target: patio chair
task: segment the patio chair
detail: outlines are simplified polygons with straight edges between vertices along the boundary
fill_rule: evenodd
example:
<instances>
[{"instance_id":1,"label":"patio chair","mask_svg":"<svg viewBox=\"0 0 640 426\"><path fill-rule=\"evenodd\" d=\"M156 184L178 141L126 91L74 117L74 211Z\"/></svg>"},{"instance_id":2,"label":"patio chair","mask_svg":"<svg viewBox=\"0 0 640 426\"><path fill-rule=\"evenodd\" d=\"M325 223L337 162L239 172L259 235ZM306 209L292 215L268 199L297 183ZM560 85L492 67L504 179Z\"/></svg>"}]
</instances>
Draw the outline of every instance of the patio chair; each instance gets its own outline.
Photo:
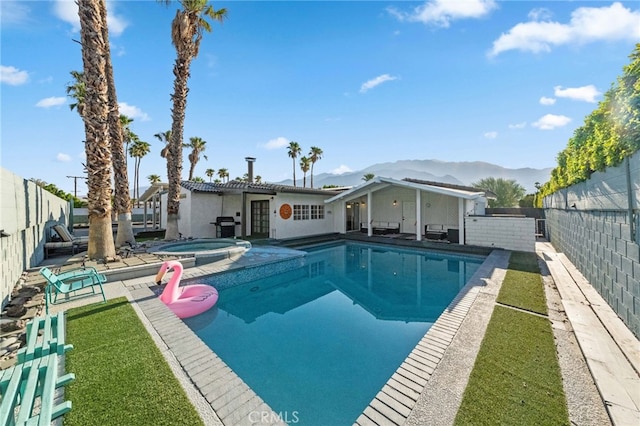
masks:
<instances>
[{"instance_id":1,"label":"patio chair","mask_svg":"<svg viewBox=\"0 0 640 426\"><path fill-rule=\"evenodd\" d=\"M57 224L53 226L53 228L63 242L74 242L78 244L88 244L89 238L88 236L77 237L71 234L65 225L61 224Z\"/></svg>"},{"instance_id":2,"label":"patio chair","mask_svg":"<svg viewBox=\"0 0 640 426\"><path fill-rule=\"evenodd\" d=\"M74 254L80 250L81 246L88 246L88 236L79 237L73 236L63 224L56 224L52 228L59 237L59 241L47 241L44 246L45 250L45 258L49 258L51 250L70 248Z\"/></svg>"},{"instance_id":3,"label":"patio chair","mask_svg":"<svg viewBox=\"0 0 640 426\"><path fill-rule=\"evenodd\" d=\"M103 299L103 302L107 302L102 284L106 282L106 276L97 272L94 267L85 267L56 274L47 267L42 267L39 272L47 279L47 285L45 289L45 306L47 315L48 313L49 304L54 304L59 303L57 299L59 295L64 295L64 301L80 298L97 294L96 287L98 288ZM84 289L90 289L92 292L79 292Z\"/></svg>"}]
</instances>

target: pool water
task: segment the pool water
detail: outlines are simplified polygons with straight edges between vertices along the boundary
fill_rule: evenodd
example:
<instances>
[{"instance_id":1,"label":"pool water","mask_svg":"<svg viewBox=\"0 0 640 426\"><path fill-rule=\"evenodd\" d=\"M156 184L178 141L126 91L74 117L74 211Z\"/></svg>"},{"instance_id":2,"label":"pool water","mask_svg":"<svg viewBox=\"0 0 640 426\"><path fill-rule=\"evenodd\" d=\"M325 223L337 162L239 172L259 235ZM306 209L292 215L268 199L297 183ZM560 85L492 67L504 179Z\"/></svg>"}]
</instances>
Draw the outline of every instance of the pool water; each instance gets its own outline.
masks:
<instances>
[{"instance_id":1,"label":"pool water","mask_svg":"<svg viewBox=\"0 0 640 426\"><path fill-rule=\"evenodd\" d=\"M275 411L301 425L344 425L353 423L484 260L480 257L450 256L421 251L399 250L387 247L348 243L312 251L307 254L303 267L221 290L218 303L210 312L184 320L204 342ZM215 286L215 274L209 281Z\"/></svg>"}]
</instances>

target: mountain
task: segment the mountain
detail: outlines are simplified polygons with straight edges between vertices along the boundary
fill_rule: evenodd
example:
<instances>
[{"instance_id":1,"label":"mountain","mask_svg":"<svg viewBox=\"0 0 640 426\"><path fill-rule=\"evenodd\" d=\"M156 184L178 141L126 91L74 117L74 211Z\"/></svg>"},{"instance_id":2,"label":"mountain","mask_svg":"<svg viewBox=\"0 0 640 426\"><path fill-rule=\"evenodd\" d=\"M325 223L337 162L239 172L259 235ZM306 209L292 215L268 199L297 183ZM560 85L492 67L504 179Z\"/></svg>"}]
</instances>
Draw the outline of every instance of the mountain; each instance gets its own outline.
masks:
<instances>
[{"instance_id":1,"label":"mountain","mask_svg":"<svg viewBox=\"0 0 640 426\"><path fill-rule=\"evenodd\" d=\"M325 185L354 186L363 183L362 177L366 174L371 173L377 176L399 179L410 178L462 185L469 185L484 178L490 177L512 179L524 187L528 193L536 192L535 183L543 184L549 180L552 168L537 169L529 168L510 169L486 162L448 162L436 160L400 160L393 162L378 163L361 170L338 175L327 173L314 175L314 188L320 188ZM277 183L288 185L294 184L291 178ZM302 179L297 179L298 186L302 184ZM309 182L309 175L306 180Z\"/></svg>"}]
</instances>

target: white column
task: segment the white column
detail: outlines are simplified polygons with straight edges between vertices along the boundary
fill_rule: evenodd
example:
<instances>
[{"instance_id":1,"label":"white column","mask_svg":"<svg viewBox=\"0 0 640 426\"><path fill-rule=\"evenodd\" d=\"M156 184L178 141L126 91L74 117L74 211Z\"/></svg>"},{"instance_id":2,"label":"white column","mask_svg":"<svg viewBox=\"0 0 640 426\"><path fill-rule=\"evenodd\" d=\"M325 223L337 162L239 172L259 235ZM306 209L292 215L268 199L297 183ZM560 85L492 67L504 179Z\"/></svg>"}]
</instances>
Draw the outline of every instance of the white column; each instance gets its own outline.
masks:
<instances>
[{"instance_id":1,"label":"white column","mask_svg":"<svg viewBox=\"0 0 640 426\"><path fill-rule=\"evenodd\" d=\"M421 213L421 195L422 191L420 189L416 189L416 238L417 242L422 240L421 233L422 235L421 228L422 230Z\"/></svg>"},{"instance_id":2,"label":"white column","mask_svg":"<svg viewBox=\"0 0 640 426\"><path fill-rule=\"evenodd\" d=\"M459 245L464 245L465 237L465 230L464 215L465 199L461 198L458 198L458 213L459 235Z\"/></svg>"},{"instance_id":3,"label":"white column","mask_svg":"<svg viewBox=\"0 0 640 426\"><path fill-rule=\"evenodd\" d=\"M368 236L370 237L373 235L372 230L372 192L370 191L368 192L367 193L367 216Z\"/></svg>"}]
</instances>

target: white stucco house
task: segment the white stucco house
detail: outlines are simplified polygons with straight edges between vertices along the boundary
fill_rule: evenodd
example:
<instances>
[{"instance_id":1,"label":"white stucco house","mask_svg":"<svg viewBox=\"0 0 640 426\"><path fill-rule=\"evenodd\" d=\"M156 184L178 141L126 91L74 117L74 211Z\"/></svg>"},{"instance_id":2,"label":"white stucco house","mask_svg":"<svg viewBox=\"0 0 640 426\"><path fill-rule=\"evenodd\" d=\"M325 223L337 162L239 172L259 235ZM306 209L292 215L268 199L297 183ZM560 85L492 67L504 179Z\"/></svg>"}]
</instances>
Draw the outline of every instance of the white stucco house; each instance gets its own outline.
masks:
<instances>
[{"instance_id":1,"label":"white stucco house","mask_svg":"<svg viewBox=\"0 0 640 426\"><path fill-rule=\"evenodd\" d=\"M451 242L463 244L465 240L465 217L473 215L483 215L489 194L479 189L455 185L409 179L399 180L381 177L376 177L353 188L315 189L264 183L253 183L233 181L228 183L182 182L180 213L178 227L184 237L205 238L234 236L239 237L258 237L284 239L332 233L362 232L369 235L380 234L404 234L415 235L415 240L430 239L446 239ZM161 204L166 206L166 193L161 196ZM161 226L166 227L166 219L162 218Z\"/></svg>"}]
</instances>

